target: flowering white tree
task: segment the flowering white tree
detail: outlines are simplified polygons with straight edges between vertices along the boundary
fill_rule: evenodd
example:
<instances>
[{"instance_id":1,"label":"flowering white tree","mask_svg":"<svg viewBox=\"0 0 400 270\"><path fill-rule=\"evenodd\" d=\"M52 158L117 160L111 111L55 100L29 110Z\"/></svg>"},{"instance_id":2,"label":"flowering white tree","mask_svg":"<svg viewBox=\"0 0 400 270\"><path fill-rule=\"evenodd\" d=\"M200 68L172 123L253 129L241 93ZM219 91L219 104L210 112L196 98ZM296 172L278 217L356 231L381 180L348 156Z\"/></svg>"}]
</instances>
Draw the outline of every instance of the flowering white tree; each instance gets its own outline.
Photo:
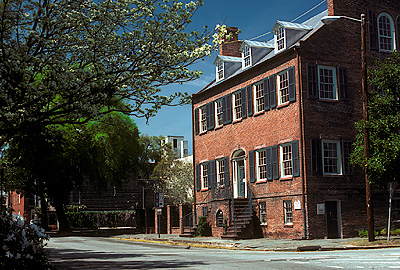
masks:
<instances>
[{"instance_id":1,"label":"flowering white tree","mask_svg":"<svg viewBox=\"0 0 400 270\"><path fill-rule=\"evenodd\" d=\"M0 146L17 134L28 134L37 127L60 123L79 123L108 112L118 110L139 117L151 117L164 105L183 104L189 102L189 95L182 93L177 93L167 96L160 95L160 87L173 83L184 83L198 78L201 72L189 70L188 66L197 60L209 54L214 46L208 44L210 36L206 29L201 32L188 32L186 28L196 10L203 4L201 0L185 4L175 0L0 0ZM125 100L126 106L118 106L121 100Z\"/></svg>"}]
</instances>

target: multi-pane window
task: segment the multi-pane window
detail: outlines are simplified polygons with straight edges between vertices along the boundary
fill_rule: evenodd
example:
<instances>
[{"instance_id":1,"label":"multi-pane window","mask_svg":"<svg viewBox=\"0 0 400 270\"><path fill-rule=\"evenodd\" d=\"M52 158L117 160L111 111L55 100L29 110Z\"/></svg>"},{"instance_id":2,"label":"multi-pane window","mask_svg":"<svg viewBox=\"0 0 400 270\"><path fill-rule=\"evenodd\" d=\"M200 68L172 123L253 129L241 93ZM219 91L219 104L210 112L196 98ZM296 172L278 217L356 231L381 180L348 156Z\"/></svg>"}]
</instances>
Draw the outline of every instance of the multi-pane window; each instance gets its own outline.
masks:
<instances>
[{"instance_id":1,"label":"multi-pane window","mask_svg":"<svg viewBox=\"0 0 400 270\"><path fill-rule=\"evenodd\" d=\"M254 97L255 105L255 112L259 112L264 110L264 86L263 82L260 83L255 85L254 88L254 93L255 99Z\"/></svg>"},{"instance_id":2,"label":"multi-pane window","mask_svg":"<svg viewBox=\"0 0 400 270\"><path fill-rule=\"evenodd\" d=\"M276 43L278 51L285 49L285 29L281 27L280 26L277 30L276 37Z\"/></svg>"},{"instance_id":3,"label":"multi-pane window","mask_svg":"<svg viewBox=\"0 0 400 270\"><path fill-rule=\"evenodd\" d=\"M202 107L201 109L200 107L200 132L205 132L207 129L207 122L206 107Z\"/></svg>"},{"instance_id":4,"label":"multi-pane window","mask_svg":"<svg viewBox=\"0 0 400 270\"><path fill-rule=\"evenodd\" d=\"M223 219L224 221L223 212L220 210L218 210L216 216L216 223L217 227L223 227Z\"/></svg>"},{"instance_id":5,"label":"multi-pane window","mask_svg":"<svg viewBox=\"0 0 400 270\"><path fill-rule=\"evenodd\" d=\"M203 216L207 216L208 214L208 207L207 206L203 206L202 209L202 214Z\"/></svg>"},{"instance_id":6,"label":"multi-pane window","mask_svg":"<svg viewBox=\"0 0 400 270\"><path fill-rule=\"evenodd\" d=\"M225 180L225 161L223 160L217 160L217 183L221 185L223 185Z\"/></svg>"},{"instance_id":7,"label":"multi-pane window","mask_svg":"<svg viewBox=\"0 0 400 270\"><path fill-rule=\"evenodd\" d=\"M337 100L337 94L336 73L336 68L332 67L319 66L318 70L319 80L319 95L321 99Z\"/></svg>"},{"instance_id":8,"label":"multi-pane window","mask_svg":"<svg viewBox=\"0 0 400 270\"><path fill-rule=\"evenodd\" d=\"M208 164L206 163L201 165L201 185L202 189L207 189L208 187Z\"/></svg>"},{"instance_id":9,"label":"multi-pane window","mask_svg":"<svg viewBox=\"0 0 400 270\"><path fill-rule=\"evenodd\" d=\"M323 165L323 170L324 174L332 175L336 175L341 174L341 163L340 150L340 146L339 141L323 141L322 143Z\"/></svg>"},{"instance_id":10,"label":"multi-pane window","mask_svg":"<svg viewBox=\"0 0 400 270\"><path fill-rule=\"evenodd\" d=\"M244 67L247 67L251 65L251 50L249 46L245 46L243 52L243 61Z\"/></svg>"},{"instance_id":11,"label":"multi-pane window","mask_svg":"<svg viewBox=\"0 0 400 270\"><path fill-rule=\"evenodd\" d=\"M223 61L219 61L217 67L217 80L222 80L224 77L224 63Z\"/></svg>"},{"instance_id":12,"label":"multi-pane window","mask_svg":"<svg viewBox=\"0 0 400 270\"><path fill-rule=\"evenodd\" d=\"M241 119L242 117L242 98L241 93L240 91L234 94L233 95L233 106L234 104L233 113L233 119L236 120Z\"/></svg>"},{"instance_id":13,"label":"multi-pane window","mask_svg":"<svg viewBox=\"0 0 400 270\"><path fill-rule=\"evenodd\" d=\"M288 176L292 176L293 174L292 154L292 145L290 144L285 144L281 146L281 172L283 177Z\"/></svg>"},{"instance_id":14,"label":"multi-pane window","mask_svg":"<svg viewBox=\"0 0 400 270\"><path fill-rule=\"evenodd\" d=\"M217 127L223 125L223 111L222 100L217 100L215 103L215 116L216 120L215 122Z\"/></svg>"},{"instance_id":15,"label":"multi-pane window","mask_svg":"<svg viewBox=\"0 0 400 270\"><path fill-rule=\"evenodd\" d=\"M266 225L267 223L267 219L266 206L266 202L260 202L259 207L259 212L260 222L262 225Z\"/></svg>"},{"instance_id":16,"label":"multi-pane window","mask_svg":"<svg viewBox=\"0 0 400 270\"><path fill-rule=\"evenodd\" d=\"M394 47L393 30L393 23L389 15L385 14L381 14L378 18L378 26L379 32L378 30L379 40L379 46L380 50L387 51L393 51Z\"/></svg>"},{"instance_id":17,"label":"multi-pane window","mask_svg":"<svg viewBox=\"0 0 400 270\"><path fill-rule=\"evenodd\" d=\"M284 223L285 225L289 225L293 224L293 218L292 205L292 201L290 200L285 200L283 201L284 215Z\"/></svg>"},{"instance_id":18,"label":"multi-pane window","mask_svg":"<svg viewBox=\"0 0 400 270\"><path fill-rule=\"evenodd\" d=\"M257 162L257 179L258 181L267 179L267 171L266 156L266 152L265 150L261 150L256 152Z\"/></svg>"},{"instance_id":19,"label":"multi-pane window","mask_svg":"<svg viewBox=\"0 0 400 270\"><path fill-rule=\"evenodd\" d=\"M283 104L289 101L289 89L288 72L286 71L278 75L278 88L279 104Z\"/></svg>"}]
</instances>

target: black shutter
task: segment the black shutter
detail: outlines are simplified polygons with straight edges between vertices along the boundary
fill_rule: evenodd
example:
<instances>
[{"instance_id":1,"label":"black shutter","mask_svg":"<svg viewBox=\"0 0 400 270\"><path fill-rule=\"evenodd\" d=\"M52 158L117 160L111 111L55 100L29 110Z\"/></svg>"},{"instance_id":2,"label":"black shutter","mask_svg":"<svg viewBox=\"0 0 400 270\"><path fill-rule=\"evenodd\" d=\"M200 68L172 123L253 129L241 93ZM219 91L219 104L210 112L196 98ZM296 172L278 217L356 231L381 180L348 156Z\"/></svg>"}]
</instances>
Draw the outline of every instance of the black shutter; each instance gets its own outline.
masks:
<instances>
[{"instance_id":1,"label":"black shutter","mask_svg":"<svg viewBox=\"0 0 400 270\"><path fill-rule=\"evenodd\" d=\"M267 180L273 180L273 176L272 171L273 173L272 162L272 148L270 147L266 149L266 162L267 176Z\"/></svg>"},{"instance_id":2,"label":"black shutter","mask_svg":"<svg viewBox=\"0 0 400 270\"><path fill-rule=\"evenodd\" d=\"M206 104L206 114L207 126L207 130L211 130L214 129L215 125L214 110L214 102L213 102Z\"/></svg>"},{"instance_id":3,"label":"black shutter","mask_svg":"<svg viewBox=\"0 0 400 270\"><path fill-rule=\"evenodd\" d=\"M270 107L271 109L276 107L276 90L275 86L276 82L276 77L277 76L273 75L269 77L269 89Z\"/></svg>"},{"instance_id":4,"label":"black shutter","mask_svg":"<svg viewBox=\"0 0 400 270\"><path fill-rule=\"evenodd\" d=\"M247 117L246 102L247 104L246 99L246 88L242 88L241 91L241 105L242 115L242 119L246 118Z\"/></svg>"},{"instance_id":5,"label":"black shutter","mask_svg":"<svg viewBox=\"0 0 400 270\"><path fill-rule=\"evenodd\" d=\"M354 173L354 167L351 165L350 160L350 156L352 152L352 141L342 141L343 165L343 174L346 175L353 175Z\"/></svg>"},{"instance_id":6,"label":"black shutter","mask_svg":"<svg viewBox=\"0 0 400 270\"><path fill-rule=\"evenodd\" d=\"M367 14L368 16L367 21L368 19L368 28L369 46L370 50L377 50L379 49L378 34L378 30L377 19L376 15L373 11L369 10L368 10Z\"/></svg>"},{"instance_id":7,"label":"black shutter","mask_svg":"<svg viewBox=\"0 0 400 270\"><path fill-rule=\"evenodd\" d=\"M317 139L312 139L311 142L311 166L312 174L321 174L322 172L322 149L321 140Z\"/></svg>"},{"instance_id":8,"label":"black shutter","mask_svg":"<svg viewBox=\"0 0 400 270\"><path fill-rule=\"evenodd\" d=\"M255 182L255 164L254 159L255 151L251 150L253 151L249 151L249 162L250 178L250 182L253 183Z\"/></svg>"},{"instance_id":9,"label":"black shutter","mask_svg":"<svg viewBox=\"0 0 400 270\"><path fill-rule=\"evenodd\" d=\"M318 98L318 77L317 66L313 64L307 64L307 77L308 97L311 98Z\"/></svg>"},{"instance_id":10,"label":"black shutter","mask_svg":"<svg viewBox=\"0 0 400 270\"><path fill-rule=\"evenodd\" d=\"M215 167L215 160L213 160L208 162L208 188L212 188L215 187L216 180Z\"/></svg>"},{"instance_id":11,"label":"black shutter","mask_svg":"<svg viewBox=\"0 0 400 270\"><path fill-rule=\"evenodd\" d=\"M296 100L295 83L295 71L294 67L292 67L288 69L288 73L289 93L289 101L294 101Z\"/></svg>"},{"instance_id":12,"label":"black shutter","mask_svg":"<svg viewBox=\"0 0 400 270\"><path fill-rule=\"evenodd\" d=\"M337 68L338 78L338 86L339 98L341 100L347 100L348 98L348 85L347 68L345 67L339 67Z\"/></svg>"},{"instance_id":13,"label":"black shutter","mask_svg":"<svg viewBox=\"0 0 400 270\"><path fill-rule=\"evenodd\" d=\"M198 135L199 133L199 109L195 109L194 112L194 124L195 134Z\"/></svg>"},{"instance_id":14,"label":"black shutter","mask_svg":"<svg viewBox=\"0 0 400 270\"><path fill-rule=\"evenodd\" d=\"M224 179L225 183L224 183L227 188L230 184L229 171L229 157L225 157L224 160Z\"/></svg>"},{"instance_id":15,"label":"black shutter","mask_svg":"<svg viewBox=\"0 0 400 270\"><path fill-rule=\"evenodd\" d=\"M250 86L247 86L247 101L248 115L249 117L253 115L253 98L252 87L253 89L252 85L248 85Z\"/></svg>"},{"instance_id":16,"label":"black shutter","mask_svg":"<svg viewBox=\"0 0 400 270\"><path fill-rule=\"evenodd\" d=\"M397 51L399 51L400 49L400 17L399 15L396 21L396 35L395 35L397 42Z\"/></svg>"},{"instance_id":17,"label":"black shutter","mask_svg":"<svg viewBox=\"0 0 400 270\"><path fill-rule=\"evenodd\" d=\"M264 90L263 88L264 100L264 110L268 110L270 109L270 105L269 100L270 100L269 95L270 97L269 92L269 80L267 77L265 80L264 78L263 85Z\"/></svg>"},{"instance_id":18,"label":"black shutter","mask_svg":"<svg viewBox=\"0 0 400 270\"><path fill-rule=\"evenodd\" d=\"M232 106L231 99L231 94L228 95L223 97L223 124L228 124L232 122L232 111L231 104Z\"/></svg>"},{"instance_id":19,"label":"black shutter","mask_svg":"<svg viewBox=\"0 0 400 270\"><path fill-rule=\"evenodd\" d=\"M272 149L272 156L273 174L273 178L274 180L279 179L279 159L278 150L278 146L273 146Z\"/></svg>"},{"instance_id":20,"label":"black shutter","mask_svg":"<svg viewBox=\"0 0 400 270\"><path fill-rule=\"evenodd\" d=\"M300 176L299 159L299 148L298 141L294 141L291 143L292 149L292 161L293 175L294 177L298 177Z\"/></svg>"},{"instance_id":21,"label":"black shutter","mask_svg":"<svg viewBox=\"0 0 400 270\"><path fill-rule=\"evenodd\" d=\"M196 190L199 191L201 190L200 181L200 165L198 164L197 163L195 167L196 173Z\"/></svg>"}]
</instances>

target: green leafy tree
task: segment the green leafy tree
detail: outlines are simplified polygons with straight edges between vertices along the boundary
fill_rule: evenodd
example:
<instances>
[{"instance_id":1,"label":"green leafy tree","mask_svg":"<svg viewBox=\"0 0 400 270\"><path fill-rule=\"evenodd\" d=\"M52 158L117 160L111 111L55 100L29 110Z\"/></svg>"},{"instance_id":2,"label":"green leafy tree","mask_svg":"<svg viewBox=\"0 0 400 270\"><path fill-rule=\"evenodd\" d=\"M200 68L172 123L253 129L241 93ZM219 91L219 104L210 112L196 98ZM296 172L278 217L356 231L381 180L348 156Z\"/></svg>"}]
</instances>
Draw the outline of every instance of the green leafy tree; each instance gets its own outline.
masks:
<instances>
[{"instance_id":1,"label":"green leafy tree","mask_svg":"<svg viewBox=\"0 0 400 270\"><path fill-rule=\"evenodd\" d=\"M18 186L8 187L12 190L16 188L32 194L47 195L51 203L56 209L61 231L68 230L68 226L64 210L64 206L68 203L70 193L74 185L78 185L85 180L89 181L100 190L110 184L117 186L123 181L133 176L137 167L137 159L139 151L139 137L137 128L132 119L121 113L110 113L77 128L73 125L51 125L27 136L20 136L14 137L6 151L6 159L13 169L13 174L7 178L14 178Z\"/></svg>"},{"instance_id":2,"label":"green leafy tree","mask_svg":"<svg viewBox=\"0 0 400 270\"><path fill-rule=\"evenodd\" d=\"M363 131L364 121L360 121L356 123L356 127L359 132L354 143L355 148L351 157L353 164L368 168L368 173L372 183L381 187L386 187L388 182L396 181L400 182L400 172L399 168L400 162L400 52L395 52L388 59L377 61L375 67L370 69L368 76L373 89L369 94L368 105L369 120L366 126L369 134L370 142L370 157L367 161L364 155L364 140Z\"/></svg>"},{"instance_id":3,"label":"green leafy tree","mask_svg":"<svg viewBox=\"0 0 400 270\"><path fill-rule=\"evenodd\" d=\"M214 47L208 44L211 34L206 29L200 33L195 31L187 32L187 27L197 9L204 4L202 0L185 4L176 0L78 0L74 1L66 0L0 0L0 145L6 143L16 135L29 134L50 124L81 123L99 115L118 110L139 117L152 117L162 106L189 103L189 96L180 92L168 96L160 95L161 87L173 83L183 83L199 78L201 71L189 70L188 66L197 60L209 54ZM121 100L127 101L127 105L119 106Z\"/></svg>"}]
</instances>

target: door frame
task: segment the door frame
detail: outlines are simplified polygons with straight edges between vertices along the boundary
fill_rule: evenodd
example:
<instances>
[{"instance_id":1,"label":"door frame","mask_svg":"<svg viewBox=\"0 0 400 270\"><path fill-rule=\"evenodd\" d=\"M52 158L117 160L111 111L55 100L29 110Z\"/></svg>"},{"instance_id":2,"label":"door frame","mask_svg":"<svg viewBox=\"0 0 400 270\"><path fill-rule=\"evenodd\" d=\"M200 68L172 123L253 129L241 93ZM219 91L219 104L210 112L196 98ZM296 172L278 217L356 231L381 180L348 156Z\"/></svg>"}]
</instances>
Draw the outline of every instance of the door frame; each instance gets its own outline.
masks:
<instances>
[{"instance_id":1,"label":"door frame","mask_svg":"<svg viewBox=\"0 0 400 270\"><path fill-rule=\"evenodd\" d=\"M342 216L341 209L341 201L339 200L327 200L325 201L326 220L326 234L328 238L328 228L329 230L328 223L328 209L326 206L327 205L326 203L329 202L335 202L336 204L337 220L337 224L338 238L343 238L342 227L342 221L341 214Z\"/></svg>"},{"instance_id":2,"label":"door frame","mask_svg":"<svg viewBox=\"0 0 400 270\"><path fill-rule=\"evenodd\" d=\"M239 156L241 157L234 158L232 159L233 177L233 194L234 198L241 198L241 196L239 196L239 182L238 184L239 170L238 163L239 161L243 161L244 171L244 175L243 182L245 183L244 186L244 198L247 198L247 194L246 175L246 160L245 156Z\"/></svg>"}]
</instances>

